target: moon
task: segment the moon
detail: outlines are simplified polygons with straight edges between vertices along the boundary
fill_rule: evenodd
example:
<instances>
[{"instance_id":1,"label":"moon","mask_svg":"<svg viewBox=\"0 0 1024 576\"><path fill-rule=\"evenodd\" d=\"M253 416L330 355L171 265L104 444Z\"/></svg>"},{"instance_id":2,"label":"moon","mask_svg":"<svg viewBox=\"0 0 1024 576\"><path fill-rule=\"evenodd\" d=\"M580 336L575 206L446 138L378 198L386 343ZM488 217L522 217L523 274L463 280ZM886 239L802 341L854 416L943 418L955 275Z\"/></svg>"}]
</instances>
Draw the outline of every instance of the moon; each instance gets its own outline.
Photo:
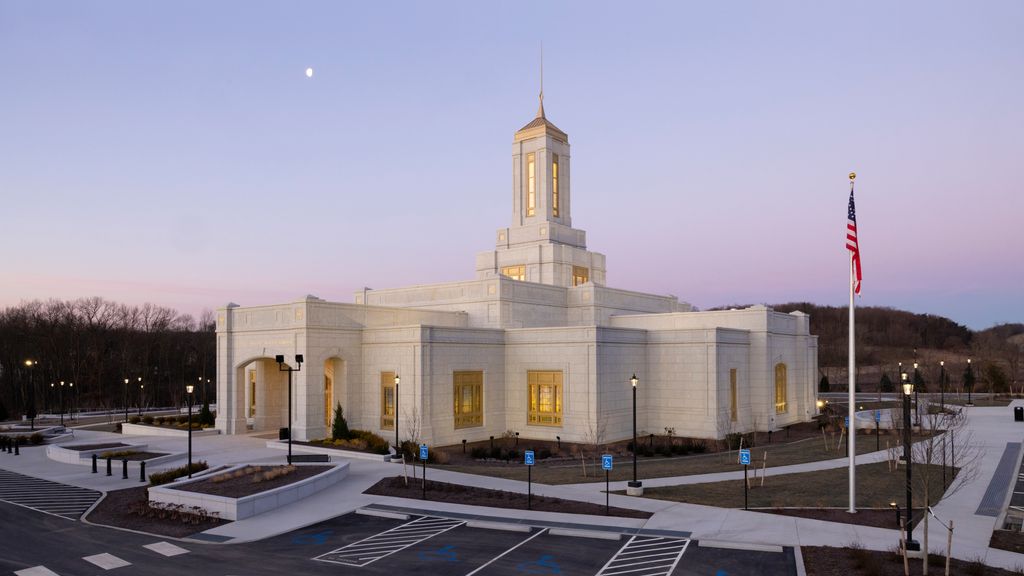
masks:
<instances>
[{"instance_id":1,"label":"moon","mask_svg":"<svg viewBox=\"0 0 1024 576\"><path fill-rule=\"evenodd\" d=\"M312 78L313 76L313 69L310 67L305 70L305 74L308 78Z\"/></svg>"}]
</instances>

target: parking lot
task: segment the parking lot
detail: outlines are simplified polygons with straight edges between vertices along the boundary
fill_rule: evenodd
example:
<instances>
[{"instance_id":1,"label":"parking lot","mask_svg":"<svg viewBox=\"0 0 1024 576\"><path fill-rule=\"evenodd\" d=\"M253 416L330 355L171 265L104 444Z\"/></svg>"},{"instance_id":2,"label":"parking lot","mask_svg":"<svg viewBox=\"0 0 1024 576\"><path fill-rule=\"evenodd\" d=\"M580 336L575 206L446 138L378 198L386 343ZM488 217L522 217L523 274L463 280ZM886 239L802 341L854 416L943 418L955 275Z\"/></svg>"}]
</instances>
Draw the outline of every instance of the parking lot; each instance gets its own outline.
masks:
<instances>
[{"instance_id":1,"label":"parking lot","mask_svg":"<svg viewBox=\"0 0 1024 576\"><path fill-rule=\"evenodd\" d=\"M289 557L303 564L309 573L386 575L420 573L439 576L544 575L615 576L660 576L683 575L734 576L747 574L772 575L796 575L793 550L789 548L773 552L702 547L697 541L684 537L655 534L606 534L596 537L565 535L558 527L520 526L518 531L479 527L468 519L412 515L405 519L349 514L253 545L261 553Z\"/></svg>"}]
</instances>

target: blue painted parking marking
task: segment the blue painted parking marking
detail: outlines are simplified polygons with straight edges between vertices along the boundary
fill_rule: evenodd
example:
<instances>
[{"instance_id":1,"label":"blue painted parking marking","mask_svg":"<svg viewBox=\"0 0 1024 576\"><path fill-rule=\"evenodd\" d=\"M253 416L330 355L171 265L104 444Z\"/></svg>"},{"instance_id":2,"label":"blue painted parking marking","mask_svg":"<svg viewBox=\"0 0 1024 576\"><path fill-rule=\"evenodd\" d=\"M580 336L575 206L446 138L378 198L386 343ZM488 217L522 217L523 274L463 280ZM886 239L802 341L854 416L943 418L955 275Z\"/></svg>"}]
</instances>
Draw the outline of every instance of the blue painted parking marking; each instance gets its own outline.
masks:
<instances>
[{"instance_id":1,"label":"blue painted parking marking","mask_svg":"<svg viewBox=\"0 0 1024 576\"><path fill-rule=\"evenodd\" d=\"M295 536L292 540L292 544L303 545L316 545L325 544L327 540L334 532L333 530L326 530L321 532L310 534L303 534Z\"/></svg>"},{"instance_id":2,"label":"blue painted parking marking","mask_svg":"<svg viewBox=\"0 0 1024 576\"><path fill-rule=\"evenodd\" d=\"M523 562L516 566L516 570L521 573L528 574L559 575L563 573L552 555L542 555L538 560L529 562Z\"/></svg>"},{"instance_id":3,"label":"blue painted parking marking","mask_svg":"<svg viewBox=\"0 0 1024 576\"><path fill-rule=\"evenodd\" d=\"M446 545L435 550L418 552L418 556L420 560L428 561L433 560L441 560L449 562L458 562L458 560L454 545Z\"/></svg>"}]
</instances>

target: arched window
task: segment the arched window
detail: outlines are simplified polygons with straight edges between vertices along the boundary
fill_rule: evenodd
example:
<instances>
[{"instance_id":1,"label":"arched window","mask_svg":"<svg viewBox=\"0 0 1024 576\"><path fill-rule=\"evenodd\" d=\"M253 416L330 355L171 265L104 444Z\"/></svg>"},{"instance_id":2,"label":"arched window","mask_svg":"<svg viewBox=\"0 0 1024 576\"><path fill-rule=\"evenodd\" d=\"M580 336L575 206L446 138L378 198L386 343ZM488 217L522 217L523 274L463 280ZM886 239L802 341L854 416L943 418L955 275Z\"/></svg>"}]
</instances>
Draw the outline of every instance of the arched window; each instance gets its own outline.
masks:
<instances>
[{"instance_id":1,"label":"arched window","mask_svg":"<svg viewBox=\"0 0 1024 576\"><path fill-rule=\"evenodd\" d=\"M555 217L559 217L560 198L559 197L559 167L557 154L552 154L552 215Z\"/></svg>"},{"instance_id":2,"label":"arched window","mask_svg":"<svg viewBox=\"0 0 1024 576\"><path fill-rule=\"evenodd\" d=\"M777 414L781 414L787 412L787 368L784 363L780 363L775 366L775 409Z\"/></svg>"},{"instance_id":3,"label":"arched window","mask_svg":"<svg viewBox=\"0 0 1024 576\"><path fill-rule=\"evenodd\" d=\"M527 155L527 216L534 216L536 208L536 177L535 156L534 152Z\"/></svg>"}]
</instances>

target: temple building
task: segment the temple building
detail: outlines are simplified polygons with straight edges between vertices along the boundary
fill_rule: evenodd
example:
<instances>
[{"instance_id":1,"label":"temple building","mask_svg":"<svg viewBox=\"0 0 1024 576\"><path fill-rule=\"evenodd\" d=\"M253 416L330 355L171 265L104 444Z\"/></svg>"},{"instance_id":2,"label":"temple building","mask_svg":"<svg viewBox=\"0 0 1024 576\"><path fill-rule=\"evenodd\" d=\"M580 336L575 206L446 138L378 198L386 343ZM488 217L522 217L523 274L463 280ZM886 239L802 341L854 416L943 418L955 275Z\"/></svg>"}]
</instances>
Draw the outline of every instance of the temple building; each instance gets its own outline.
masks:
<instances>
[{"instance_id":1,"label":"temple building","mask_svg":"<svg viewBox=\"0 0 1024 576\"><path fill-rule=\"evenodd\" d=\"M801 312L779 313L763 306L736 310L700 312L670 296L655 295L606 286L606 256L588 249L586 231L573 227L572 159L568 135L546 118L542 101L536 117L515 133L512 148L512 220L494 233L495 248L476 254L474 280L356 292L353 303L330 302L312 296L276 305L242 307L232 303L217 311L218 401L217 428L227 434L277 430L288 423L288 372L281 371L274 357L281 354L296 369L295 355L303 355L301 369L292 373L292 427L296 440L328 437L335 404L341 404L350 427L370 430L392 440L397 424L400 437L440 445L482 440L514 430L520 437L593 443L621 440L632 436L634 373L638 432L718 439L731 432L773 429L808 420L816 414L817 337L809 334L809 317Z\"/></svg>"}]
</instances>

